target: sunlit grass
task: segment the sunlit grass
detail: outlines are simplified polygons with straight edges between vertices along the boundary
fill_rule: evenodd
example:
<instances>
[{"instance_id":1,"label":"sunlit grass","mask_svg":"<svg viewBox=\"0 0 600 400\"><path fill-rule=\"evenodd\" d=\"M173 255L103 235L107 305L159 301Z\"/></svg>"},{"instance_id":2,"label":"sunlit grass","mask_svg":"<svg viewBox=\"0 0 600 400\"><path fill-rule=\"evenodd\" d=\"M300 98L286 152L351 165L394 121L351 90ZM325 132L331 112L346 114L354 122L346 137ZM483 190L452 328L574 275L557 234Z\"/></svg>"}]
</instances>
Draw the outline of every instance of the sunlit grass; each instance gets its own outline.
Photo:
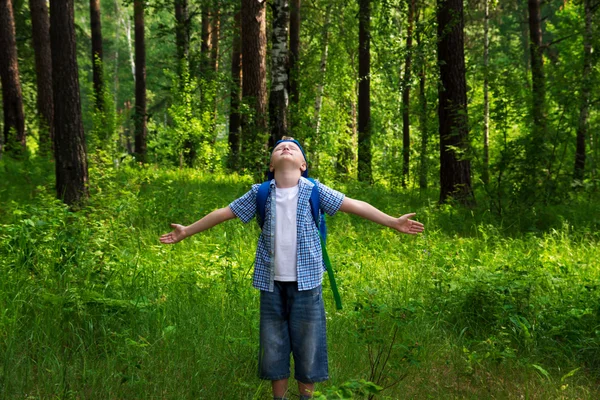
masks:
<instances>
[{"instance_id":1,"label":"sunlit grass","mask_svg":"<svg viewBox=\"0 0 600 400\"><path fill-rule=\"evenodd\" d=\"M173 246L162 246L157 239L173 222L189 224L212 210L224 206L250 188L251 179L234 175L215 175L188 170L124 167L119 170L92 168L90 204L75 214L54 199L51 168L39 163L26 168L20 163L0 163L7 177L0 188L0 398L166 398L269 398L270 385L255 378L258 347L258 292L250 286L258 226L231 221ZM572 210L549 221L534 221L531 233L522 227L526 218L497 220L484 213L435 206L434 202L416 193L397 193L378 188L329 183L352 197L363 199L392 214L414 211L427 226L427 234L417 237L400 236L389 230L343 214L328 219L329 247L345 309L336 312L330 290L325 289L331 380L317 388L324 392L358 379L370 380L385 388L383 398L598 398L596 381L600 367L598 268L600 253L592 209Z\"/></svg>"}]
</instances>

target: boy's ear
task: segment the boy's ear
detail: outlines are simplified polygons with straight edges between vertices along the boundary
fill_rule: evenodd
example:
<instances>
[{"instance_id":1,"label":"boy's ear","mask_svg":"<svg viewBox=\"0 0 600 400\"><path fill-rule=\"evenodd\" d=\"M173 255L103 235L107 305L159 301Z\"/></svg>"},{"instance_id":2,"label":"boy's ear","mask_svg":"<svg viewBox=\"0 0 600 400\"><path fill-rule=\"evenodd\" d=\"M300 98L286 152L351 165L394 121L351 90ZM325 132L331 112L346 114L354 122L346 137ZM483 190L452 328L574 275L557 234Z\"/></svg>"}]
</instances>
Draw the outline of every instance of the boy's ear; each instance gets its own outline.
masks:
<instances>
[{"instance_id":1,"label":"boy's ear","mask_svg":"<svg viewBox=\"0 0 600 400\"><path fill-rule=\"evenodd\" d=\"M303 172L307 169L307 165L306 162L303 162L300 167L301 171Z\"/></svg>"},{"instance_id":2,"label":"boy's ear","mask_svg":"<svg viewBox=\"0 0 600 400\"><path fill-rule=\"evenodd\" d=\"M272 172L274 171L274 167L272 163L270 163L269 167L269 171Z\"/></svg>"}]
</instances>

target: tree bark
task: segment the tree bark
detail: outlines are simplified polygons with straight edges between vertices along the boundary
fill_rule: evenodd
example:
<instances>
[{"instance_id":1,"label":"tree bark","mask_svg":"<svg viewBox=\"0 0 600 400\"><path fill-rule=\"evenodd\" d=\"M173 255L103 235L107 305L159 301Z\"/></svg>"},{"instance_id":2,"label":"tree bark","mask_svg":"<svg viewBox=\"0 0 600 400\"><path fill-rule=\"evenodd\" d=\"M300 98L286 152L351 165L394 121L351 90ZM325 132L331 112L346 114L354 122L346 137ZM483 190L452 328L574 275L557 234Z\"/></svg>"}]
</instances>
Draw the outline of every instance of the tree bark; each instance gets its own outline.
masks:
<instances>
[{"instance_id":1,"label":"tree bark","mask_svg":"<svg viewBox=\"0 0 600 400\"><path fill-rule=\"evenodd\" d=\"M37 94L37 108L40 120L39 145L41 155L52 155L54 136L54 129L53 124L54 112L52 82L52 65L50 35L50 25L47 0L29 0L31 16L33 44L35 55Z\"/></svg>"},{"instance_id":2,"label":"tree bark","mask_svg":"<svg viewBox=\"0 0 600 400\"><path fill-rule=\"evenodd\" d=\"M584 47L583 74L582 78L581 101L576 142L576 148L574 172L573 178L580 181L584 180L584 176L586 157L586 140L588 136L589 103L590 101L590 78L593 65L592 52L593 31L592 30L592 7L591 0L584 0L584 11L585 27L583 41Z\"/></svg>"},{"instance_id":3,"label":"tree bark","mask_svg":"<svg viewBox=\"0 0 600 400\"><path fill-rule=\"evenodd\" d=\"M249 105L252 115L244 115L242 121L244 166L251 169L256 178L262 178L268 155L266 149L269 134L268 130L266 70L266 17L265 0L242 0L241 19L242 27L243 85L243 101Z\"/></svg>"},{"instance_id":4,"label":"tree bark","mask_svg":"<svg viewBox=\"0 0 600 400\"><path fill-rule=\"evenodd\" d=\"M440 67L440 73L441 85L439 89L439 105L438 109L440 140L440 204L453 198L465 205L473 204L474 200L471 184L470 162L465 154L468 150L468 128L464 49L464 31L463 0L438 0L437 16L438 24L438 63Z\"/></svg>"},{"instance_id":5,"label":"tree bark","mask_svg":"<svg viewBox=\"0 0 600 400\"><path fill-rule=\"evenodd\" d=\"M146 150L147 126L146 103L146 65L144 13L144 0L134 0L134 27L135 49L135 60L136 68L135 73L136 77L135 82L135 96L136 96L134 121L135 123L135 151L137 160L141 162L146 162Z\"/></svg>"},{"instance_id":6,"label":"tree bark","mask_svg":"<svg viewBox=\"0 0 600 400\"><path fill-rule=\"evenodd\" d=\"M289 68L288 72L289 78L289 97L290 107L292 111L289 122L292 133L295 131L295 119L293 113L297 110L297 106L299 101L298 78L298 69L297 64L299 59L300 41L300 32L301 16L300 12L301 4L301 0L291 0L290 5L290 14L289 51Z\"/></svg>"},{"instance_id":7,"label":"tree bark","mask_svg":"<svg viewBox=\"0 0 600 400\"><path fill-rule=\"evenodd\" d=\"M428 126L428 109L426 91L426 57L423 53L421 46L421 30L417 29L416 35L417 47L421 52L421 62L419 76L419 103L420 107L419 114L419 125L421 133L420 165L419 178L419 186L422 190L427 189L428 185L427 177L428 173L428 162L427 151L429 135ZM420 13L417 13L417 26L418 22ZM423 13L425 13L425 8L423 8Z\"/></svg>"},{"instance_id":8,"label":"tree bark","mask_svg":"<svg viewBox=\"0 0 600 400\"><path fill-rule=\"evenodd\" d=\"M101 25L101 21L100 0L89 0L90 8L91 35L92 45L92 59L93 83L95 102L95 106L97 110L103 110L103 87L104 83L103 74L103 43Z\"/></svg>"},{"instance_id":9,"label":"tree bark","mask_svg":"<svg viewBox=\"0 0 600 400\"><path fill-rule=\"evenodd\" d=\"M54 106L55 160L57 197L69 205L74 206L81 204L88 196L88 177L87 154L81 111L80 94L78 75L76 37L74 19L74 0L50 0L50 25Z\"/></svg>"},{"instance_id":10,"label":"tree bark","mask_svg":"<svg viewBox=\"0 0 600 400\"><path fill-rule=\"evenodd\" d=\"M242 93L241 86L242 78L241 74L242 70L241 39L241 20L240 11L235 14L235 24L232 49L231 71L232 75L231 100L229 120L229 146L230 150L229 161L229 167L233 170L237 170L239 166L240 140L240 125L241 121L240 117L239 108Z\"/></svg>"},{"instance_id":11,"label":"tree bark","mask_svg":"<svg viewBox=\"0 0 600 400\"><path fill-rule=\"evenodd\" d=\"M543 46L541 20L541 0L528 0L530 40L531 65L532 87L532 113L533 119L532 140L531 145L527 148L530 165L534 167L539 164L540 156L543 156L543 143L546 130L546 115L545 111L546 99L545 78L543 64Z\"/></svg>"},{"instance_id":12,"label":"tree bark","mask_svg":"<svg viewBox=\"0 0 600 400\"><path fill-rule=\"evenodd\" d=\"M402 108L403 130L403 153L402 182L402 187L406 188L409 177L410 147L410 121L409 117L410 107L410 87L411 75L412 53L412 46L414 23L414 17L416 4L416 0L410 0L409 7L406 46L405 67L402 86Z\"/></svg>"},{"instance_id":13,"label":"tree bark","mask_svg":"<svg viewBox=\"0 0 600 400\"><path fill-rule=\"evenodd\" d=\"M211 41L210 57L211 63L211 69L216 72L218 71L219 46L220 32L220 22L221 12L219 8L218 1L214 7L211 14L213 15L211 26L212 24Z\"/></svg>"},{"instance_id":14,"label":"tree bark","mask_svg":"<svg viewBox=\"0 0 600 400\"><path fill-rule=\"evenodd\" d=\"M370 15L371 9L370 0L359 0L359 80L358 105L358 180L364 182L372 182L371 151L371 126L370 103Z\"/></svg>"},{"instance_id":15,"label":"tree bark","mask_svg":"<svg viewBox=\"0 0 600 400\"><path fill-rule=\"evenodd\" d=\"M2 86L3 112L4 114L4 144L7 152L15 155L19 155L25 152L26 140L23 106L23 101L19 73L12 0L0 0L0 79ZM3 150L0 146L0 156Z\"/></svg>"},{"instance_id":16,"label":"tree bark","mask_svg":"<svg viewBox=\"0 0 600 400\"><path fill-rule=\"evenodd\" d=\"M320 74L315 102L314 121L314 127L317 143L319 139L321 120L321 112L323 97L324 87L329 45L329 28L331 17L331 4L329 4L326 9L325 22L323 26L322 37L323 42L322 47L320 66ZM316 154L318 154L318 145L317 148Z\"/></svg>"},{"instance_id":17,"label":"tree bark","mask_svg":"<svg viewBox=\"0 0 600 400\"><path fill-rule=\"evenodd\" d=\"M484 113L484 128L483 159L483 164L482 179L483 183L487 185L489 182L489 115L490 111L489 96L489 0L485 0L484 33Z\"/></svg>"},{"instance_id":18,"label":"tree bark","mask_svg":"<svg viewBox=\"0 0 600 400\"><path fill-rule=\"evenodd\" d=\"M205 0L202 5L201 20L201 56L200 69L202 73L205 73L209 66L210 52L211 54L212 38L211 33L212 29L211 25L210 20L209 2Z\"/></svg>"},{"instance_id":19,"label":"tree bark","mask_svg":"<svg viewBox=\"0 0 600 400\"><path fill-rule=\"evenodd\" d=\"M273 147L276 142L283 136L288 136L288 126L288 49L287 44L289 20L289 5L288 0L274 0L273 5L273 16L271 62L271 88L269 100L269 112L271 133L269 140L269 147Z\"/></svg>"},{"instance_id":20,"label":"tree bark","mask_svg":"<svg viewBox=\"0 0 600 400\"><path fill-rule=\"evenodd\" d=\"M175 0L176 38L177 59L178 67L178 73L181 79L182 72L182 65L187 63L189 50L189 26L188 5L187 0Z\"/></svg>"}]
</instances>

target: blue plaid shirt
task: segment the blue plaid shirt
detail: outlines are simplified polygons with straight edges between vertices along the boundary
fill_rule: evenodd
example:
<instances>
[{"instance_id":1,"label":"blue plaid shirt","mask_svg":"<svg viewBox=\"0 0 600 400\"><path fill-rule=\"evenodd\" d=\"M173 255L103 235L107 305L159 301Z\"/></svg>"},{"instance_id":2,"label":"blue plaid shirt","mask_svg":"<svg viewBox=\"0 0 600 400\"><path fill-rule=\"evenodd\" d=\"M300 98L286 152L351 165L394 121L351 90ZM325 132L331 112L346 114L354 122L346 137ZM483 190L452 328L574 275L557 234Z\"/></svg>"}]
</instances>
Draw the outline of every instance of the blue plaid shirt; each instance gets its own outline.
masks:
<instances>
[{"instance_id":1,"label":"blue plaid shirt","mask_svg":"<svg viewBox=\"0 0 600 400\"><path fill-rule=\"evenodd\" d=\"M311 212L309 201L314 184L301 176L299 184L297 215L297 274L298 290L309 290L319 286L322 282L323 273L326 269L323 259L319 233ZM271 189L265 205L265 222L257 246L253 279L253 286L258 289L273 292L275 269L274 265L275 219L276 206L275 195L276 187L274 178L270 183ZM245 223L249 222L256 214L256 198L260 184L255 184L246 194L232 202L229 206L233 213ZM320 211L333 216L339 209L344 199L345 195L317 182L320 196Z\"/></svg>"}]
</instances>

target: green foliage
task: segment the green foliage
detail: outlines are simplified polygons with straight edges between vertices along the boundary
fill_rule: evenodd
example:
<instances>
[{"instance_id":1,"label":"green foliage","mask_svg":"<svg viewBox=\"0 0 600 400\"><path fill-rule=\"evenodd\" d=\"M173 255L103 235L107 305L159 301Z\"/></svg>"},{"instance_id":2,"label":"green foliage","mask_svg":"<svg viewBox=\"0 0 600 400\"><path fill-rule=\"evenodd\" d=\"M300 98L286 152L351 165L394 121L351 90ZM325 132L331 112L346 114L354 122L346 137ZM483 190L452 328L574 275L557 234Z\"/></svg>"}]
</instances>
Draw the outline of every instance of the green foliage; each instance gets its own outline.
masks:
<instances>
[{"instance_id":1,"label":"green foliage","mask_svg":"<svg viewBox=\"0 0 600 400\"><path fill-rule=\"evenodd\" d=\"M225 149L222 142L215 142L214 110L211 106L215 96L215 86L206 80L192 78L184 65L184 70L181 77L171 75L173 79L171 89L172 102L167 111L170 123L166 124L149 123L149 130L156 133L149 138L148 147L152 157L157 162L183 166L185 159L188 166L196 166L203 169L214 170L220 168ZM202 93L202 102L197 93ZM170 75L169 70L164 73Z\"/></svg>"},{"instance_id":2,"label":"green foliage","mask_svg":"<svg viewBox=\"0 0 600 400\"><path fill-rule=\"evenodd\" d=\"M244 193L254 180L247 176L211 174L189 169L166 170L150 166L139 167L126 158L118 169L99 161L90 163L90 203L75 214L53 197L50 162L37 159L18 162L3 158L0 167L7 179L0 182L0 307L0 365L14 365L0 368L1 395L35 393L40 397L158 397L181 398L216 397L267 397L271 388L254 377L258 337L258 292L251 287L251 276L258 226L229 222L175 246L159 245L157 237L168 230L171 222L188 224ZM327 314L331 381L318 387L320 398L409 397L452 395L463 398L468 393L522 394L532 386L546 398L563 394L581 398L595 393L592 383L600 365L600 347L596 332L600 319L595 261L598 257L596 224L588 218L596 209L573 206L558 225L531 234L512 221L495 221L489 212L486 217L449 206L440 209L415 195L398 200L397 194L379 186L366 190L363 184L332 185L391 214L399 208L416 210L429 231L424 237L405 237L345 214L330 219L328 246L345 304L356 306ZM493 374L496 387L480 380L484 374ZM544 221L552 210L541 210L534 216ZM326 292L327 311L334 309L332 296ZM575 230L571 218L580 218ZM453 387L457 379L465 386Z\"/></svg>"}]
</instances>

